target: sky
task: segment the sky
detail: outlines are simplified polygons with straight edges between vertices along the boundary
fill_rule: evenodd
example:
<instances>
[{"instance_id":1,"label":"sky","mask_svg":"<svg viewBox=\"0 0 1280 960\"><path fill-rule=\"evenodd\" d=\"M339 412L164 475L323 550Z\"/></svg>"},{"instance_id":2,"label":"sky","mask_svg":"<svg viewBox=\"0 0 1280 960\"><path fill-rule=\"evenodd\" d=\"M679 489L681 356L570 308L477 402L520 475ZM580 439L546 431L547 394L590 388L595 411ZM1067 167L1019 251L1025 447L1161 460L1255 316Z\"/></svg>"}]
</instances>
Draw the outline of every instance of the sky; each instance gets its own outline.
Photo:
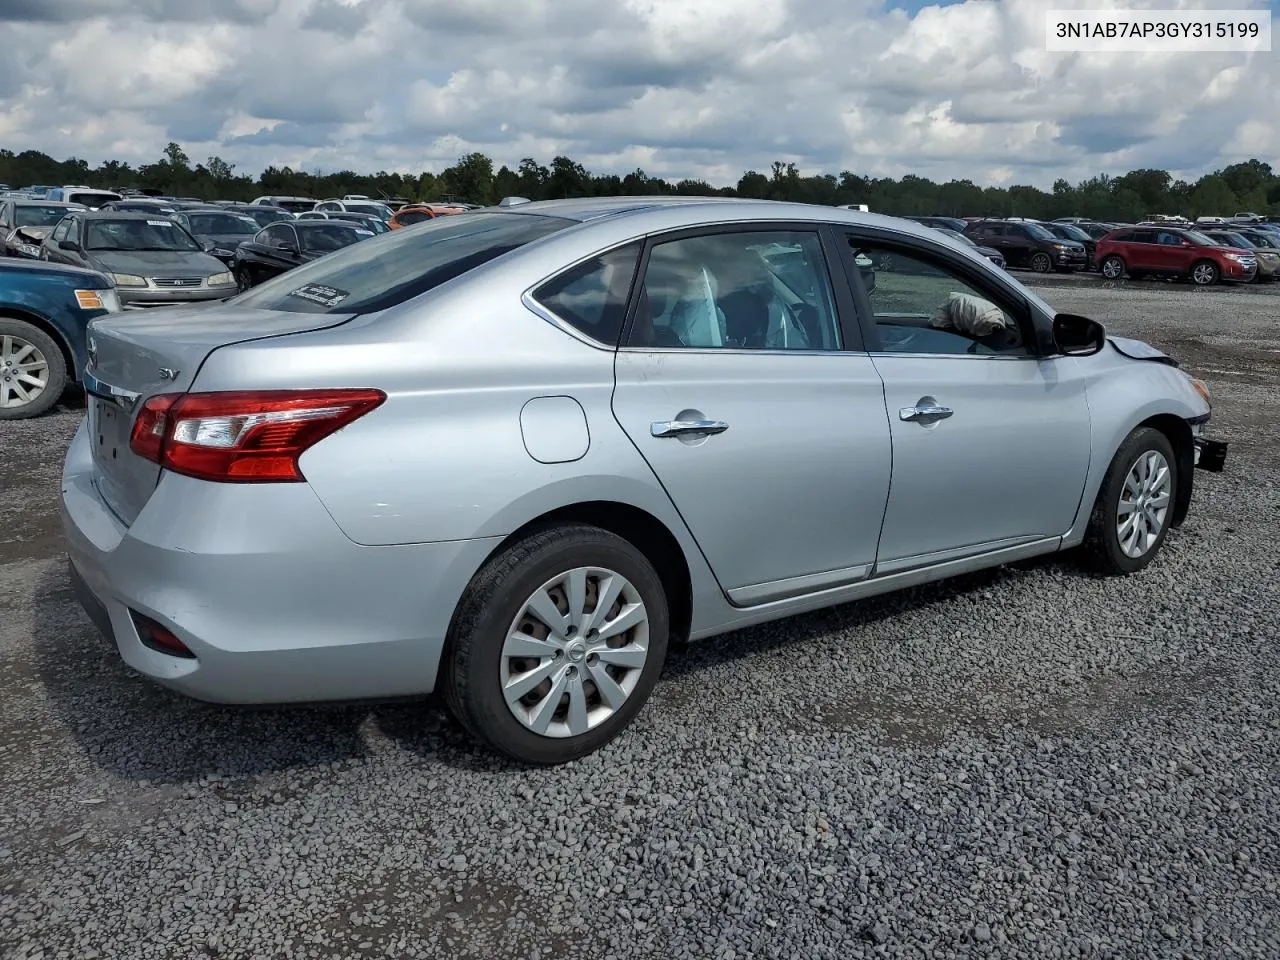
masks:
<instances>
[{"instance_id":1,"label":"sky","mask_svg":"<svg viewBox=\"0 0 1280 960\"><path fill-rule=\"evenodd\" d=\"M565 154L594 172L702 178L717 186L734 184L746 169L767 171L774 160L796 163L801 172L970 179L984 185L1035 184L1155 166L1191 179L1232 162L1258 157L1280 168L1280 53L1088 54L1046 52L1044 14L1048 8L1118 6L1117 0L975 0L928 4L912 0L355 0L0 0L0 147L89 160L155 161L168 141L179 141L195 162L217 154L252 176L269 164L313 171L440 171L473 149L514 167L525 156L543 163ZM1127 8L1280 8L1276 0L1125 0Z\"/></svg>"}]
</instances>

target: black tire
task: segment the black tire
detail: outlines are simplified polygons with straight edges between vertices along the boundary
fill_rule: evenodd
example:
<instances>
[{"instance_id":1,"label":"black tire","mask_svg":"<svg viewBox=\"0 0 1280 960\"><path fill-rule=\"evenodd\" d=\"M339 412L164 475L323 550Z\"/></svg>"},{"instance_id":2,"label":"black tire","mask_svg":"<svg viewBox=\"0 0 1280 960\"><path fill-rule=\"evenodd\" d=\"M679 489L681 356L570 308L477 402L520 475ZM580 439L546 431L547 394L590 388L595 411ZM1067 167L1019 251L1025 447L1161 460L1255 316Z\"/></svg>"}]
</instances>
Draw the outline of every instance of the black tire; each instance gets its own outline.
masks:
<instances>
[{"instance_id":1,"label":"black tire","mask_svg":"<svg viewBox=\"0 0 1280 960\"><path fill-rule=\"evenodd\" d=\"M1084 542L1083 556L1088 567L1098 573L1109 576L1133 574L1145 568L1154 558L1162 546L1170 527L1180 481L1177 470L1177 460L1171 443L1164 433L1149 427L1140 427L1131 433L1121 445L1109 467L1094 504ZM1116 522L1126 478L1141 457L1152 451L1160 453L1165 459L1171 474L1169 502L1163 525L1154 542L1139 558L1131 557L1122 550Z\"/></svg>"},{"instance_id":2,"label":"black tire","mask_svg":"<svg viewBox=\"0 0 1280 960\"><path fill-rule=\"evenodd\" d=\"M249 277L249 272L242 266L236 266L233 271L237 286L238 293L243 293L253 287Z\"/></svg>"},{"instance_id":3,"label":"black tire","mask_svg":"<svg viewBox=\"0 0 1280 960\"><path fill-rule=\"evenodd\" d=\"M0 346L7 336L32 346L42 355L46 365L47 379L45 386L38 395L28 402L15 405L3 405L11 396L10 391L0 389L0 421L34 418L45 413L57 403L68 385L68 376L64 356L58 344L47 334L39 328L25 321L9 317L0 316ZM0 355L0 388L4 388L6 375L12 378L15 374L11 367L6 371L5 358Z\"/></svg>"},{"instance_id":4,"label":"black tire","mask_svg":"<svg viewBox=\"0 0 1280 960\"><path fill-rule=\"evenodd\" d=\"M1112 255L1104 258L1099 267L1100 271L1105 279L1112 280L1117 280L1121 279L1125 276L1126 266L1123 260L1118 256Z\"/></svg>"},{"instance_id":5,"label":"black tire","mask_svg":"<svg viewBox=\"0 0 1280 960\"><path fill-rule=\"evenodd\" d=\"M440 687L449 709L470 734L493 749L530 765L552 765L572 761L599 749L624 730L644 706L662 670L668 646L669 608L660 578L644 554L627 541L598 527L576 524L543 529L512 545L491 559L472 579L455 615L443 653ZM600 566L621 574L636 588L649 616L648 655L634 689L613 715L581 735L556 738L536 734L515 718L502 693L500 682L502 651L508 629L526 601L542 585L559 574L581 566Z\"/></svg>"},{"instance_id":6,"label":"black tire","mask_svg":"<svg viewBox=\"0 0 1280 960\"><path fill-rule=\"evenodd\" d=\"M1193 264L1188 276L1194 285L1202 287L1213 286L1219 282L1221 274L1218 265L1210 260L1203 260Z\"/></svg>"},{"instance_id":7,"label":"black tire","mask_svg":"<svg viewBox=\"0 0 1280 960\"><path fill-rule=\"evenodd\" d=\"M1040 273L1049 273L1053 268L1052 260L1047 253L1040 252L1033 255L1030 262L1031 269L1035 272Z\"/></svg>"}]
</instances>

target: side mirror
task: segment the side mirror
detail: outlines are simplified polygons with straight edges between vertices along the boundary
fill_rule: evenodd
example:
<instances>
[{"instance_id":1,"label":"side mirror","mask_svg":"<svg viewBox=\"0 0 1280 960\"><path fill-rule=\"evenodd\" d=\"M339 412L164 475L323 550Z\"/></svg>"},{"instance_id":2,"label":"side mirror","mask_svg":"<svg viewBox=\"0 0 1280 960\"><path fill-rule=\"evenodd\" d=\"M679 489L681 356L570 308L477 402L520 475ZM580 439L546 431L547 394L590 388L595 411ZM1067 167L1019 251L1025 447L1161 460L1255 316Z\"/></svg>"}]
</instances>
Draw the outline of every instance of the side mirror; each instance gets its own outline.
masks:
<instances>
[{"instance_id":1,"label":"side mirror","mask_svg":"<svg viewBox=\"0 0 1280 960\"><path fill-rule=\"evenodd\" d=\"M1106 339L1105 330L1101 324L1086 317L1070 314L1057 314L1053 320L1052 331L1054 344L1058 351L1069 356L1091 356L1101 351L1105 345Z\"/></svg>"},{"instance_id":2,"label":"side mirror","mask_svg":"<svg viewBox=\"0 0 1280 960\"><path fill-rule=\"evenodd\" d=\"M207 253L216 248L216 244L214 241L207 239L199 240L200 248Z\"/></svg>"},{"instance_id":3,"label":"side mirror","mask_svg":"<svg viewBox=\"0 0 1280 960\"><path fill-rule=\"evenodd\" d=\"M81 248L79 242L71 239L64 239L58 242L58 246L62 249L75 252L79 252Z\"/></svg>"}]
</instances>

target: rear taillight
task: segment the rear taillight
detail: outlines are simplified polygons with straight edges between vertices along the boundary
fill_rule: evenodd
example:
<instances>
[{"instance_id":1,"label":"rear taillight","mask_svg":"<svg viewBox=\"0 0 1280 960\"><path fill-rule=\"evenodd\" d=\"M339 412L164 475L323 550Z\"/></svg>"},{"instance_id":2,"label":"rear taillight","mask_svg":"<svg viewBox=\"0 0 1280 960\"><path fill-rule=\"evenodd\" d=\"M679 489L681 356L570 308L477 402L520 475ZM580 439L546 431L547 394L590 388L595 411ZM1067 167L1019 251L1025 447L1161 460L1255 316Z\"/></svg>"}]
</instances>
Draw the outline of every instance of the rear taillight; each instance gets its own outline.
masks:
<instances>
[{"instance_id":1,"label":"rear taillight","mask_svg":"<svg viewBox=\"0 0 1280 960\"><path fill-rule=\"evenodd\" d=\"M332 390L250 391L158 395L146 401L134 422L130 443L131 451L177 473L208 480L227 482L304 482L298 460L314 444L383 403L387 395L375 389L336 389Z\"/></svg>"}]
</instances>

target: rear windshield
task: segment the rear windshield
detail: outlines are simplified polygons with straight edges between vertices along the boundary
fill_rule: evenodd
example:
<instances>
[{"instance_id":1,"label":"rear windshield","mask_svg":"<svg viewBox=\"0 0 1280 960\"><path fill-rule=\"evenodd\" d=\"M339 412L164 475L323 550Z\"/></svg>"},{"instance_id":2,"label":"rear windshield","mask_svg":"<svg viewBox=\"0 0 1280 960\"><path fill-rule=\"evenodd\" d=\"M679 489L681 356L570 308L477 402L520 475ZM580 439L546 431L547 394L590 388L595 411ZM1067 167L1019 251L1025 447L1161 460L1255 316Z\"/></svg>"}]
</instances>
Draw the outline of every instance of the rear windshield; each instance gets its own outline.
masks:
<instances>
[{"instance_id":1,"label":"rear windshield","mask_svg":"<svg viewBox=\"0 0 1280 960\"><path fill-rule=\"evenodd\" d=\"M434 219L430 213L423 211L412 211L408 212L403 212L398 215L398 222L403 226L421 222L432 219Z\"/></svg>"},{"instance_id":2,"label":"rear windshield","mask_svg":"<svg viewBox=\"0 0 1280 960\"><path fill-rule=\"evenodd\" d=\"M97 207L121 199L118 195L111 193L101 193L82 191L68 191L65 198L66 202L81 204L91 207Z\"/></svg>"},{"instance_id":3,"label":"rear windshield","mask_svg":"<svg viewBox=\"0 0 1280 960\"><path fill-rule=\"evenodd\" d=\"M207 235L250 235L256 233L259 228L255 222L237 214L208 213L191 213L186 216L192 232Z\"/></svg>"},{"instance_id":4,"label":"rear windshield","mask_svg":"<svg viewBox=\"0 0 1280 960\"><path fill-rule=\"evenodd\" d=\"M37 227L52 226L56 224L71 210L76 209L62 206L46 206L18 205L15 210L14 219L14 225L18 227L28 226Z\"/></svg>"},{"instance_id":5,"label":"rear windshield","mask_svg":"<svg viewBox=\"0 0 1280 960\"><path fill-rule=\"evenodd\" d=\"M294 213L313 210L316 205L317 201L311 200L278 199L274 201L273 205Z\"/></svg>"},{"instance_id":6,"label":"rear windshield","mask_svg":"<svg viewBox=\"0 0 1280 960\"><path fill-rule=\"evenodd\" d=\"M356 224L342 224L331 221L307 221L305 225L299 225L298 230L303 250L309 252L324 253L335 251L373 236L372 232Z\"/></svg>"},{"instance_id":7,"label":"rear windshield","mask_svg":"<svg viewBox=\"0 0 1280 960\"><path fill-rule=\"evenodd\" d=\"M274 210L269 208L237 207L236 210L253 219L261 228L273 223L293 219L293 215L282 210Z\"/></svg>"},{"instance_id":8,"label":"rear windshield","mask_svg":"<svg viewBox=\"0 0 1280 960\"><path fill-rule=\"evenodd\" d=\"M298 267L249 290L233 300L238 306L295 312L346 313L376 312L406 301L528 243L573 225L574 221L528 214L476 213L437 219L414 230L397 230L345 248L311 264Z\"/></svg>"}]
</instances>

